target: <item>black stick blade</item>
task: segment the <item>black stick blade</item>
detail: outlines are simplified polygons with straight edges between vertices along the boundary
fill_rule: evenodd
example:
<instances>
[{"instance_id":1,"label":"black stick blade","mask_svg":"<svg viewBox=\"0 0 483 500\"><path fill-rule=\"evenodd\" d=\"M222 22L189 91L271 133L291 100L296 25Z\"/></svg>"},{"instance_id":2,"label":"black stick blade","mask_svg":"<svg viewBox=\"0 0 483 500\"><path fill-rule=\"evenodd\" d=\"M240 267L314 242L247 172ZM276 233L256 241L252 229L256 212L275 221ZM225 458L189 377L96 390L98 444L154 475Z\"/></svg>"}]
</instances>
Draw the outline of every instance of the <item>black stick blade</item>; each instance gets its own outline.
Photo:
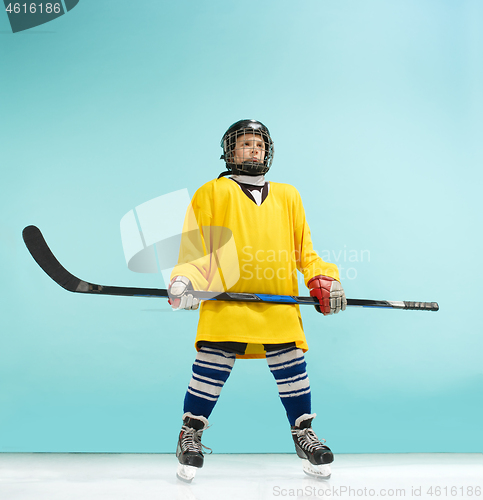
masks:
<instances>
[{"instance_id":1,"label":"black stick blade","mask_svg":"<svg viewBox=\"0 0 483 500\"><path fill-rule=\"evenodd\" d=\"M163 289L139 288L126 287L106 286L95 284L81 280L70 273L60 264L48 246L39 228L35 226L28 226L23 231L23 239L29 251L35 260L48 276L58 284L65 289L72 292L94 294L125 296L164 297L168 297L167 290Z\"/></svg>"},{"instance_id":2,"label":"black stick blade","mask_svg":"<svg viewBox=\"0 0 483 500\"><path fill-rule=\"evenodd\" d=\"M22 236L27 248L38 265L43 269L46 274L58 284L67 290L73 292L79 291L79 286L82 281L69 273L57 260L48 246L39 228L31 225L23 229Z\"/></svg>"}]
</instances>

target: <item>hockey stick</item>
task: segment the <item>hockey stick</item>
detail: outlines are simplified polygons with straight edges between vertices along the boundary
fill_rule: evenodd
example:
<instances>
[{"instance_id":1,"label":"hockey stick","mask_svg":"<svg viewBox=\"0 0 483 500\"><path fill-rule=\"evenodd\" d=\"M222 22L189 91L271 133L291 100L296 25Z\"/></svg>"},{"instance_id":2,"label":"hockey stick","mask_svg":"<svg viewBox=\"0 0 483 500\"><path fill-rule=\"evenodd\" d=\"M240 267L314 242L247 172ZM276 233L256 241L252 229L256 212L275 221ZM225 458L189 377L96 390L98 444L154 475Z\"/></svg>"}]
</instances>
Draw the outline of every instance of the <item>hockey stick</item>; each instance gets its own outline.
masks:
<instances>
[{"instance_id":1,"label":"hockey stick","mask_svg":"<svg viewBox=\"0 0 483 500\"><path fill-rule=\"evenodd\" d=\"M48 246L40 230L35 226L28 226L23 231L23 238L26 245L33 258L49 277L66 290L73 292L106 295L146 297L168 297L167 289L141 288L134 288L98 285L81 280L70 273L60 264ZM235 301L240 302L255 302L283 304L317 305L318 301L314 297L275 295L264 294L194 291L193 295L201 300ZM387 308L436 311L440 308L436 302L387 301L362 299L347 299L347 306Z\"/></svg>"}]
</instances>

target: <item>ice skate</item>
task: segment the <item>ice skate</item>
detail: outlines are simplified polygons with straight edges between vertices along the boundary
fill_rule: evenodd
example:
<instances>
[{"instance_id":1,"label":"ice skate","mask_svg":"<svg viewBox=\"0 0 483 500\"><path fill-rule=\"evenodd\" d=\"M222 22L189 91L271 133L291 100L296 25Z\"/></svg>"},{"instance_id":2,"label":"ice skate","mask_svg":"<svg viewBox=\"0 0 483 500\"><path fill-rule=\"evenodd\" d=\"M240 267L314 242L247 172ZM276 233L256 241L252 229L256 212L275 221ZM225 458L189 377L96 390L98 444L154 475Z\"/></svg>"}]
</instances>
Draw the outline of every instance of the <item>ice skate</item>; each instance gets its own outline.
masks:
<instances>
[{"instance_id":1,"label":"ice skate","mask_svg":"<svg viewBox=\"0 0 483 500\"><path fill-rule=\"evenodd\" d=\"M176 454L179 462L177 473L178 479L187 482L192 482L197 470L203 466L204 457L202 451L201 437L203 432L208 426L208 422L206 418L202 416L195 416L190 413L183 414L183 425L179 437Z\"/></svg>"},{"instance_id":2,"label":"ice skate","mask_svg":"<svg viewBox=\"0 0 483 500\"><path fill-rule=\"evenodd\" d=\"M331 475L331 467L330 465L333 461L333 455L330 449L324 445L325 440L320 441L311 427L311 423L316 414L304 414L296 420L295 425L291 429L297 455L303 462L302 464L304 472L308 475L322 479L329 479Z\"/></svg>"}]
</instances>

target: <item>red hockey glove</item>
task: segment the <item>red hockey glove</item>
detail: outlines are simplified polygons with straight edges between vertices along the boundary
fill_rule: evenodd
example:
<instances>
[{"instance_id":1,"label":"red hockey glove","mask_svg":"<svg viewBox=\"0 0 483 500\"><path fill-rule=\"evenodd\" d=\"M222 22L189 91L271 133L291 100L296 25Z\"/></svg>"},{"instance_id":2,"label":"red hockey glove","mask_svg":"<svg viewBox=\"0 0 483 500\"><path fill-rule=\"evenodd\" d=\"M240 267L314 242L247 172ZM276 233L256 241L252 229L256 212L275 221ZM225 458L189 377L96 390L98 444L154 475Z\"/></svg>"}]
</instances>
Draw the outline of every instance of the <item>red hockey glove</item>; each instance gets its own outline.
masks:
<instances>
[{"instance_id":1,"label":"red hockey glove","mask_svg":"<svg viewBox=\"0 0 483 500\"><path fill-rule=\"evenodd\" d=\"M340 283L333 278L320 275L314 277L308 282L308 286L310 289L310 295L317 298L319 302L319 305L314 305L317 311L325 315L336 314L341 310L345 310L347 303L345 293Z\"/></svg>"},{"instance_id":2,"label":"red hockey glove","mask_svg":"<svg viewBox=\"0 0 483 500\"><path fill-rule=\"evenodd\" d=\"M200 300L188 292L193 291L193 286L188 278L184 276L176 276L169 282L168 291L169 298L168 302L174 310L181 309L186 309L191 310L198 309Z\"/></svg>"}]
</instances>

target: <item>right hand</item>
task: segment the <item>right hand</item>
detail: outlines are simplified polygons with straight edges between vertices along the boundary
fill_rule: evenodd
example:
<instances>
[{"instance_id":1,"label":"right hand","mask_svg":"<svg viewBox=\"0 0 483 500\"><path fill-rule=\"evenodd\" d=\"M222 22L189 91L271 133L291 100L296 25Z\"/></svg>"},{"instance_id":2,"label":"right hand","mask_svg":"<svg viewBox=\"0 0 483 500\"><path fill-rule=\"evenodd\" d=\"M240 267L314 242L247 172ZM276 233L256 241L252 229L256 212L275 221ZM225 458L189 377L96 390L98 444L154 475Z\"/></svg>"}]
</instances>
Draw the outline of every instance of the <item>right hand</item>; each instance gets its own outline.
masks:
<instances>
[{"instance_id":1,"label":"right hand","mask_svg":"<svg viewBox=\"0 0 483 500\"><path fill-rule=\"evenodd\" d=\"M347 300L342 286L339 281L327 276L318 275L314 277L308 282L308 286L310 289L310 295L317 298L319 302L315 307L317 311L325 315L336 314L340 311L345 311L347 304Z\"/></svg>"},{"instance_id":2,"label":"right hand","mask_svg":"<svg viewBox=\"0 0 483 500\"><path fill-rule=\"evenodd\" d=\"M188 292L193 291L193 287L190 280L184 276L176 276L169 282L168 291L169 298L168 302L174 310L182 309L193 310L198 309L200 300Z\"/></svg>"}]
</instances>

